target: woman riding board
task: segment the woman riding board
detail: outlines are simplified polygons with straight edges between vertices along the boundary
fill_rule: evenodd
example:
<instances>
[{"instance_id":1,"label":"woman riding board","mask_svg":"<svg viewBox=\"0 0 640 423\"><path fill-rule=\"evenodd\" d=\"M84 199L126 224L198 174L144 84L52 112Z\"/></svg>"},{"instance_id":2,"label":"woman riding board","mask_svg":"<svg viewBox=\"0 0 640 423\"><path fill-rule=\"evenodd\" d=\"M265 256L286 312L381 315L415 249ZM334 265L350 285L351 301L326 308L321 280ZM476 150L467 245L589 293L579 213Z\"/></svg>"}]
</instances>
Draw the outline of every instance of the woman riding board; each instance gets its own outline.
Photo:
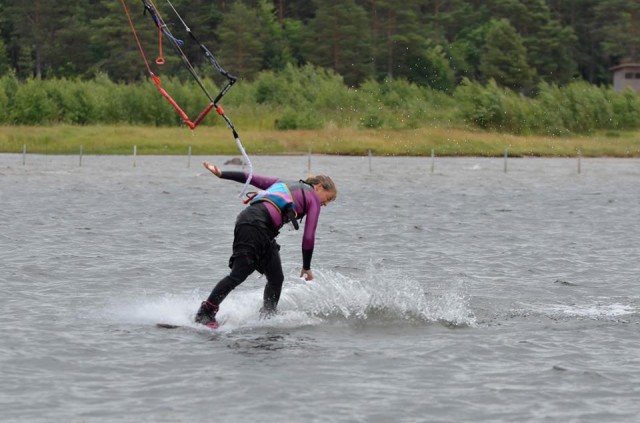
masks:
<instances>
[{"instance_id":1,"label":"woman riding board","mask_svg":"<svg viewBox=\"0 0 640 423\"><path fill-rule=\"evenodd\" d=\"M320 175L295 182L283 182L279 178L253 175L251 184L262 191L251 197L249 205L237 217L234 231L233 252L229 262L231 273L217 283L207 300L202 303L195 317L195 321L212 328L217 328L216 315L222 302L230 292L246 280L248 276L256 270L266 276L267 281L264 291L261 315L268 316L275 313L280 296L284 277L279 252L280 247L275 240L281 227L286 223L291 222L297 230L299 220L306 216L302 241L302 254L303 262L300 276L309 281L313 279L311 263L315 240L315 234L321 207L336 199L337 192L335 184L328 176ZM242 183L246 182L248 176L245 172L231 171L223 171L217 166L204 161L203 166L217 177Z\"/></svg>"}]
</instances>

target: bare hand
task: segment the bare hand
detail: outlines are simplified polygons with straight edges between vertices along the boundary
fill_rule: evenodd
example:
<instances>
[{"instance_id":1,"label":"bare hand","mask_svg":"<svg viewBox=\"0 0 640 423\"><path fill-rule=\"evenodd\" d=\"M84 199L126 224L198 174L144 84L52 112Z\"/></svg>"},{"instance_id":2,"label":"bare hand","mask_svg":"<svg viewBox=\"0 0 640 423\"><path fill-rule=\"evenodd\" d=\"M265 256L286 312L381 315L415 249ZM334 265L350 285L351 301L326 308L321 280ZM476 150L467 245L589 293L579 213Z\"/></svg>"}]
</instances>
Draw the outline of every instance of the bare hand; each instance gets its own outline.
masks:
<instances>
[{"instance_id":1,"label":"bare hand","mask_svg":"<svg viewBox=\"0 0 640 423\"><path fill-rule=\"evenodd\" d=\"M208 161L204 161L203 164L204 167L216 176L219 177L221 177L222 172L221 170L218 166L214 165L208 163Z\"/></svg>"},{"instance_id":2,"label":"bare hand","mask_svg":"<svg viewBox=\"0 0 640 423\"><path fill-rule=\"evenodd\" d=\"M308 270L302 269L300 275L300 277L306 280L307 281L312 281L313 279L313 274L311 270L310 269Z\"/></svg>"}]
</instances>

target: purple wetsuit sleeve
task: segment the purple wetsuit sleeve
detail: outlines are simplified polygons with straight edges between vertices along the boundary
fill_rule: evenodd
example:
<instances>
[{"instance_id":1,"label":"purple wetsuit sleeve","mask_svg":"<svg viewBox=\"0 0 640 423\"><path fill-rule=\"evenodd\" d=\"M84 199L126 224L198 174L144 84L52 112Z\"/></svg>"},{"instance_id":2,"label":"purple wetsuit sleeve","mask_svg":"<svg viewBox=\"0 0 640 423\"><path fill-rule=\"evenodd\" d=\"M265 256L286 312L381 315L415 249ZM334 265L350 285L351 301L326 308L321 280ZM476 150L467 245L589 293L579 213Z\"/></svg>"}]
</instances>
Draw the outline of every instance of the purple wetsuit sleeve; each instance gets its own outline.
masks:
<instances>
[{"instance_id":1,"label":"purple wetsuit sleeve","mask_svg":"<svg viewBox=\"0 0 640 423\"><path fill-rule=\"evenodd\" d=\"M250 184L260 189L267 189L272 185L280 179L278 178L270 177L258 175L253 175ZM247 173L239 171L222 171L221 178L231 180L242 183L246 182L248 175Z\"/></svg>"},{"instance_id":2,"label":"purple wetsuit sleeve","mask_svg":"<svg viewBox=\"0 0 640 423\"><path fill-rule=\"evenodd\" d=\"M310 264L315 242L315 235L319 217L321 204L315 192L311 191L305 192L306 202L306 212L304 232L302 241L303 261L303 268L307 270L310 269Z\"/></svg>"}]
</instances>

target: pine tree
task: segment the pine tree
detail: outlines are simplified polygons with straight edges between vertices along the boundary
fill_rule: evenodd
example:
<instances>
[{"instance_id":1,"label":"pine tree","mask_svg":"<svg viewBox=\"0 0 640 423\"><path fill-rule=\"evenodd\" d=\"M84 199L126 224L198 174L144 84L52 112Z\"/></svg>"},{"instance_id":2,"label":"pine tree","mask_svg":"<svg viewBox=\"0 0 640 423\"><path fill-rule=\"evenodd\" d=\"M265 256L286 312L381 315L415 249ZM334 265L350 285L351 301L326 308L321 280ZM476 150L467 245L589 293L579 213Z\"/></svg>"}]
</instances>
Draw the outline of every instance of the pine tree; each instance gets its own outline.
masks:
<instances>
[{"instance_id":1,"label":"pine tree","mask_svg":"<svg viewBox=\"0 0 640 423\"><path fill-rule=\"evenodd\" d=\"M265 49L263 63L263 68L267 69L280 70L284 69L287 63L291 63L294 61L284 27L284 18L279 19L278 12L268 0L259 0L258 5L258 17L262 22L266 32L263 35L265 42Z\"/></svg>"},{"instance_id":2,"label":"pine tree","mask_svg":"<svg viewBox=\"0 0 640 423\"><path fill-rule=\"evenodd\" d=\"M402 78L422 80L429 50L441 40L435 36L430 38L435 32L432 24L423 22L423 0L369 0L366 5L370 21L370 31L372 35L375 73L377 78L391 80L395 78Z\"/></svg>"},{"instance_id":3,"label":"pine tree","mask_svg":"<svg viewBox=\"0 0 640 423\"><path fill-rule=\"evenodd\" d=\"M523 42L527 50L528 63L536 70L538 76L543 80L549 83L565 84L571 81L577 74L577 65L574 55L576 48L577 38L572 28L568 27L562 27L557 20L548 20L540 29L537 37L529 37Z\"/></svg>"},{"instance_id":4,"label":"pine tree","mask_svg":"<svg viewBox=\"0 0 640 423\"><path fill-rule=\"evenodd\" d=\"M90 41L94 62L93 73L107 73L112 79L120 81L130 81L142 78L147 75L147 71L121 3L108 0L100 0L99 4L95 5L91 21L92 28ZM154 62L159 53L158 48L158 32L150 17L142 14L142 6L138 3L127 2L131 18L150 65L155 71L156 67ZM167 50L164 55L167 62L163 70L178 65L176 56L167 45ZM158 74L163 73L156 70Z\"/></svg>"},{"instance_id":5,"label":"pine tree","mask_svg":"<svg viewBox=\"0 0 640 423\"><path fill-rule=\"evenodd\" d=\"M35 76L40 77L42 74L42 60L43 52L48 46L47 28L48 22L46 11L53 6L48 0L35 0L31 2L13 2L6 7L7 11L15 20L13 23L13 32L11 42L15 51L19 51L19 74L26 76ZM27 52L32 55L30 59L26 56ZM26 70L33 65L33 69L29 72Z\"/></svg>"},{"instance_id":6,"label":"pine tree","mask_svg":"<svg viewBox=\"0 0 640 423\"><path fill-rule=\"evenodd\" d=\"M1 77L7 73L11 67L7 53L7 50L3 39L1 37L0 40L0 77Z\"/></svg>"},{"instance_id":7,"label":"pine tree","mask_svg":"<svg viewBox=\"0 0 640 423\"><path fill-rule=\"evenodd\" d=\"M615 62L632 62L640 61L640 2L636 1L622 0L610 0L598 3L593 10L595 18L599 25L597 30L602 40L600 45L604 53L613 61L612 65L619 64Z\"/></svg>"},{"instance_id":8,"label":"pine tree","mask_svg":"<svg viewBox=\"0 0 640 423\"><path fill-rule=\"evenodd\" d=\"M177 14L163 2L155 2L156 6L161 9L163 17L173 32L181 38L185 40L184 51L192 64L197 67L205 65L206 59L200 49L199 45L191 40L189 35L185 30L184 25L190 28L195 37L215 55L219 48L219 40L217 36L217 31L223 19L223 7L227 4L218 4L209 0L173 0L172 3L178 14Z\"/></svg>"},{"instance_id":9,"label":"pine tree","mask_svg":"<svg viewBox=\"0 0 640 423\"><path fill-rule=\"evenodd\" d=\"M349 85L357 85L371 76L372 72L372 65L371 54L372 48L368 28L368 22L366 12L362 7L355 4L354 0L341 1L337 0L330 0L319 3L316 15L309 23L305 45L308 52L307 59L310 62L319 66L331 68L344 77L345 82Z\"/></svg>"},{"instance_id":10,"label":"pine tree","mask_svg":"<svg viewBox=\"0 0 640 423\"><path fill-rule=\"evenodd\" d=\"M265 36L266 29L264 21L260 19L256 10L251 9L239 0L231 6L228 12L224 14L224 18L219 27L218 33L220 40L220 60L227 71L240 77L250 79L254 78L263 67L263 59L265 55Z\"/></svg>"},{"instance_id":11,"label":"pine tree","mask_svg":"<svg viewBox=\"0 0 640 423\"><path fill-rule=\"evenodd\" d=\"M492 21L489 29L486 35L486 42L484 54L481 60L481 70L485 79L488 80L493 79L499 84L514 89L520 89L530 86L532 81L533 71L529 68L526 58L526 50L520 36L506 19Z\"/></svg>"},{"instance_id":12,"label":"pine tree","mask_svg":"<svg viewBox=\"0 0 640 423\"><path fill-rule=\"evenodd\" d=\"M578 73L584 79L592 83L599 83L610 82L611 78L609 68L611 62L603 52L601 44L603 35L600 29L603 24L595 20L594 9L602 0L572 0L561 2L553 2L551 9L553 15L564 27L570 27L575 34L577 39L571 51L571 57L577 63Z\"/></svg>"},{"instance_id":13,"label":"pine tree","mask_svg":"<svg viewBox=\"0 0 640 423\"><path fill-rule=\"evenodd\" d=\"M535 69L538 77L548 82L563 83L569 82L577 72L577 65L574 56L577 39L573 30L569 27L563 27L560 22L552 17L551 11L544 0L491 0L488 4L489 9L494 17L507 19L520 36L527 51L527 60L530 66Z\"/></svg>"}]
</instances>

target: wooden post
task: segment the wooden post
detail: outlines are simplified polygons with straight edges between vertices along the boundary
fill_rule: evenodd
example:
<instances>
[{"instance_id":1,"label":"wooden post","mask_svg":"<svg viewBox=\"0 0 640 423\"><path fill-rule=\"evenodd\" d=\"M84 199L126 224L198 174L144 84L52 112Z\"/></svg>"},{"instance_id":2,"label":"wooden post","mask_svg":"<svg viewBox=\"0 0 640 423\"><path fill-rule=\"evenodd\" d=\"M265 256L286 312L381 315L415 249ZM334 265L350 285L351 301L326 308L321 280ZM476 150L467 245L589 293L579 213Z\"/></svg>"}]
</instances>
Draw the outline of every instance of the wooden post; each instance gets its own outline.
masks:
<instances>
[{"instance_id":1,"label":"wooden post","mask_svg":"<svg viewBox=\"0 0 640 423\"><path fill-rule=\"evenodd\" d=\"M22 161L23 167L26 163L27 144L23 144L23 159Z\"/></svg>"},{"instance_id":2,"label":"wooden post","mask_svg":"<svg viewBox=\"0 0 640 423\"><path fill-rule=\"evenodd\" d=\"M435 153L433 148L431 151L431 173L434 173L435 163Z\"/></svg>"},{"instance_id":3,"label":"wooden post","mask_svg":"<svg viewBox=\"0 0 640 423\"><path fill-rule=\"evenodd\" d=\"M79 167L82 167L83 148L83 145L80 145L79 160Z\"/></svg>"},{"instance_id":4,"label":"wooden post","mask_svg":"<svg viewBox=\"0 0 640 423\"><path fill-rule=\"evenodd\" d=\"M368 149L369 166L369 170L371 173L372 169L372 153L371 149Z\"/></svg>"},{"instance_id":5,"label":"wooden post","mask_svg":"<svg viewBox=\"0 0 640 423\"><path fill-rule=\"evenodd\" d=\"M190 145L188 148L188 163L187 167L190 168L191 157L192 153L192 148Z\"/></svg>"},{"instance_id":6,"label":"wooden post","mask_svg":"<svg viewBox=\"0 0 640 423\"><path fill-rule=\"evenodd\" d=\"M507 164L508 152L506 148L504 151L504 173L507 173Z\"/></svg>"},{"instance_id":7,"label":"wooden post","mask_svg":"<svg viewBox=\"0 0 640 423\"><path fill-rule=\"evenodd\" d=\"M133 152L133 167L136 167L136 163L137 149L137 145L134 145Z\"/></svg>"},{"instance_id":8,"label":"wooden post","mask_svg":"<svg viewBox=\"0 0 640 423\"><path fill-rule=\"evenodd\" d=\"M581 150L579 149L577 153L577 173L580 174L581 172Z\"/></svg>"}]
</instances>

